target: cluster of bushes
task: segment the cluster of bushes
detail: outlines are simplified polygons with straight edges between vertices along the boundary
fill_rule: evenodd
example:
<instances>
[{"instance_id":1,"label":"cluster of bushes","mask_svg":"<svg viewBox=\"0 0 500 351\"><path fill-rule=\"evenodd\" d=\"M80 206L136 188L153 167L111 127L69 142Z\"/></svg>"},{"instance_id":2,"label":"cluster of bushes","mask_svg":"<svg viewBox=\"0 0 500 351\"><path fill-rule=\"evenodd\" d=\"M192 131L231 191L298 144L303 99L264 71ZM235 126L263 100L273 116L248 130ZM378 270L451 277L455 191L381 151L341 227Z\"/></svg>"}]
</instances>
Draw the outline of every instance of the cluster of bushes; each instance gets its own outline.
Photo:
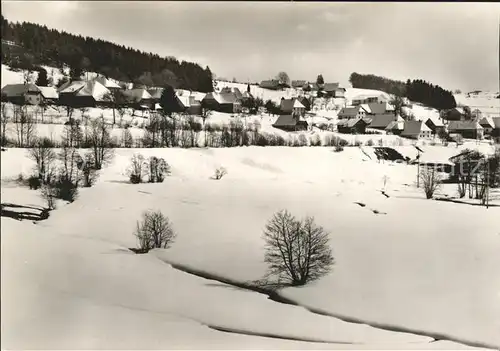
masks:
<instances>
[{"instance_id":1,"label":"cluster of bushes","mask_svg":"<svg viewBox=\"0 0 500 351\"><path fill-rule=\"evenodd\" d=\"M42 189L42 197L46 200L49 209L55 209L54 199L60 199L73 202L78 194L78 186L91 187L95 182L102 166L110 162L114 154L112 146L109 142L110 138L108 130L105 124L97 120L92 123L92 129L89 135L89 147L84 153L77 148L80 135L78 127L74 124L66 126L59 152L54 151L54 145L48 138L34 138L32 144L27 150L29 158L35 162L35 173L27 181L30 189Z\"/></svg>"},{"instance_id":2,"label":"cluster of bushes","mask_svg":"<svg viewBox=\"0 0 500 351\"><path fill-rule=\"evenodd\" d=\"M138 184L143 182L143 178L147 175L149 183L162 183L166 176L171 175L171 170L170 166L164 159L153 156L151 156L147 161L142 154L134 154L131 158L131 162L129 167L127 170L127 174L131 183L134 184Z\"/></svg>"}]
</instances>

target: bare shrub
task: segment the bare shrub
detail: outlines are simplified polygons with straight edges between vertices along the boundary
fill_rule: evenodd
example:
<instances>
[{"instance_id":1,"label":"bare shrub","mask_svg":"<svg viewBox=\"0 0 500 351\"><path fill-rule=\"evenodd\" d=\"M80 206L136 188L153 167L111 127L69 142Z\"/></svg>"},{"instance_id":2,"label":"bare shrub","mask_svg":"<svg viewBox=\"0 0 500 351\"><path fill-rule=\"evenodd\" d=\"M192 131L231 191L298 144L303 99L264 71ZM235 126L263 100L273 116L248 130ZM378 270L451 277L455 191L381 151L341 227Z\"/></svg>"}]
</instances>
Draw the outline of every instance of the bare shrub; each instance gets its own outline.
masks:
<instances>
[{"instance_id":1,"label":"bare shrub","mask_svg":"<svg viewBox=\"0 0 500 351\"><path fill-rule=\"evenodd\" d=\"M142 183L143 179L143 176L147 170L147 166L143 155L139 154L134 154L131 158L131 163L128 169L127 168L127 173L132 184L137 184Z\"/></svg>"},{"instance_id":2,"label":"bare shrub","mask_svg":"<svg viewBox=\"0 0 500 351\"><path fill-rule=\"evenodd\" d=\"M315 224L313 217L307 217L303 220L298 220L285 209L274 214L273 216L267 223L264 230L265 250L265 261L269 267L268 275L275 276L281 281L285 281L297 286L306 284L308 282L316 280L330 272L334 263L334 259L329 244L329 234L322 227Z\"/></svg>"},{"instance_id":3,"label":"bare shrub","mask_svg":"<svg viewBox=\"0 0 500 351\"><path fill-rule=\"evenodd\" d=\"M145 252L154 248L168 248L173 242L176 236L169 218L167 217L159 211L147 211L143 213L141 222L138 221L136 225L135 236L137 237L139 245L139 249Z\"/></svg>"},{"instance_id":4,"label":"bare shrub","mask_svg":"<svg viewBox=\"0 0 500 351\"><path fill-rule=\"evenodd\" d=\"M227 174L227 170L224 167L220 167L215 170L214 179L216 180L220 180L223 176Z\"/></svg>"},{"instance_id":5,"label":"bare shrub","mask_svg":"<svg viewBox=\"0 0 500 351\"><path fill-rule=\"evenodd\" d=\"M366 142L366 146L374 146L374 141L371 139L370 139Z\"/></svg>"},{"instance_id":6,"label":"bare shrub","mask_svg":"<svg viewBox=\"0 0 500 351\"><path fill-rule=\"evenodd\" d=\"M125 148L131 148L133 145L133 138L131 133L129 129L127 128L125 128L122 135L122 143Z\"/></svg>"},{"instance_id":7,"label":"bare shrub","mask_svg":"<svg viewBox=\"0 0 500 351\"><path fill-rule=\"evenodd\" d=\"M424 167L420 172L419 176L422 183L425 194L427 199L431 199L436 190L440 188L442 181L442 177L434 167Z\"/></svg>"},{"instance_id":8,"label":"bare shrub","mask_svg":"<svg viewBox=\"0 0 500 351\"><path fill-rule=\"evenodd\" d=\"M41 191L41 195L42 199L46 202L47 207L50 211L56 208L55 203L55 199L57 196L57 192L55 187L51 184L46 184L42 186Z\"/></svg>"},{"instance_id":9,"label":"bare shrub","mask_svg":"<svg viewBox=\"0 0 500 351\"><path fill-rule=\"evenodd\" d=\"M78 166L82 173L83 181L83 187L90 187L96 183L98 176L98 172L95 165L94 154L91 152L87 152L82 159L82 162L78 164Z\"/></svg>"},{"instance_id":10,"label":"bare shrub","mask_svg":"<svg viewBox=\"0 0 500 351\"><path fill-rule=\"evenodd\" d=\"M163 182L166 176L170 175L171 171L170 170L170 165L162 158L158 158L153 156L148 159L149 177L149 182L152 183Z\"/></svg>"},{"instance_id":11,"label":"bare shrub","mask_svg":"<svg viewBox=\"0 0 500 351\"><path fill-rule=\"evenodd\" d=\"M39 175L32 175L34 176L30 176L27 180L30 190L38 190L41 186L42 185L39 177L37 176ZM24 183L24 181L21 177L20 181L18 177L18 181L21 183Z\"/></svg>"},{"instance_id":12,"label":"bare shrub","mask_svg":"<svg viewBox=\"0 0 500 351\"><path fill-rule=\"evenodd\" d=\"M74 202L78 195L78 191L77 184L67 179L63 175L54 183L55 194L57 198L70 202Z\"/></svg>"},{"instance_id":13,"label":"bare shrub","mask_svg":"<svg viewBox=\"0 0 500 351\"><path fill-rule=\"evenodd\" d=\"M44 183L50 182L54 172L54 163L57 159L57 155L47 142L43 140L37 139L33 146L28 149L28 157L36 163L36 171L41 182Z\"/></svg>"},{"instance_id":14,"label":"bare shrub","mask_svg":"<svg viewBox=\"0 0 500 351\"><path fill-rule=\"evenodd\" d=\"M336 147L335 145L334 152L340 152L344 151L344 147L340 145L337 145Z\"/></svg>"}]
</instances>

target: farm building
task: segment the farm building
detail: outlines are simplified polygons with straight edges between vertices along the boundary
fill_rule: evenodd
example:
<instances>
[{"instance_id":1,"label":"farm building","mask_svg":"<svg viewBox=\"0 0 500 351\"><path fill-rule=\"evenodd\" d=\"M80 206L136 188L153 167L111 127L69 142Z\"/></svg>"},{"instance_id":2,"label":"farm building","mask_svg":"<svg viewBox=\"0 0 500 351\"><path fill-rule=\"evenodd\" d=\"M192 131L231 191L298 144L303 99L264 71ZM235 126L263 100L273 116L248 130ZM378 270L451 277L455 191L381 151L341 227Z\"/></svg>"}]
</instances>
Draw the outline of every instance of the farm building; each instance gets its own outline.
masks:
<instances>
[{"instance_id":1,"label":"farm building","mask_svg":"<svg viewBox=\"0 0 500 351\"><path fill-rule=\"evenodd\" d=\"M100 76L94 79L101 84L109 90L111 91L116 90L121 90L122 88L122 87L108 78L107 78L103 76Z\"/></svg>"},{"instance_id":2,"label":"farm building","mask_svg":"<svg viewBox=\"0 0 500 351\"><path fill-rule=\"evenodd\" d=\"M382 93L378 94L370 94L360 95L352 99L352 105L354 106L363 104L376 103L386 103L388 102L388 98Z\"/></svg>"},{"instance_id":3,"label":"farm building","mask_svg":"<svg viewBox=\"0 0 500 351\"><path fill-rule=\"evenodd\" d=\"M9 102L20 105L29 104L29 105L48 104L53 104L57 102L59 96L55 88L51 87L39 87L33 84L9 84L2 88L1 93L1 97L2 101Z\"/></svg>"},{"instance_id":4,"label":"farm building","mask_svg":"<svg viewBox=\"0 0 500 351\"><path fill-rule=\"evenodd\" d=\"M440 130L444 130L446 129L443 123L440 119L436 118L428 118L425 122L425 123L431 130L433 134L438 135L440 131Z\"/></svg>"},{"instance_id":5,"label":"farm building","mask_svg":"<svg viewBox=\"0 0 500 351\"><path fill-rule=\"evenodd\" d=\"M272 79L274 80L265 80L260 83L260 87L264 89L275 90L279 90L281 87L280 81Z\"/></svg>"},{"instance_id":6,"label":"farm building","mask_svg":"<svg viewBox=\"0 0 500 351\"><path fill-rule=\"evenodd\" d=\"M394 115L396 114L390 113L388 113L384 114L373 115L372 120L369 126L369 128L381 130L385 130L389 125L391 122L404 120L399 116Z\"/></svg>"},{"instance_id":7,"label":"farm building","mask_svg":"<svg viewBox=\"0 0 500 351\"><path fill-rule=\"evenodd\" d=\"M308 83L304 80L293 80L291 83L292 88L300 89L304 88L304 86Z\"/></svg>"},{"instance_id":8,"label":"farm building","mask_svg":"<svg viewBox=\"0 0 500 351\"><path fill-rule=\"evenodd\" d=\"M483 128L484 132L484 135L491 135L492 132L494 128L494 124L492 120L491 119L487 117L484 117L478 120L479 125Z\"/></svg>"},{"instance_id":9,"label":"farm building","mask_svg":"<svg viewBox=\"0 0 500 351\"><path fill-rule=\"evenodd\" d=\"M282 114L292 114L290 113L298 114L301 116L305 116L306 107L299 100L294 98L290 99L286 99L282 98L280 104L280 110Z\"/></svg>"},{"instance_id":10,"label":"farm building","mask_svg":"<svg viewBox=\"0 0 500 351\"><path fill-rule=\"evenodd\" d=\"M427 138L432 138L432 131L424 122L420 121L416 121L412 120L413 121L404 121L404 128L400 135L404 137L412 139Z\"/></svg>"},{"instance_id":11,"label":"farm building","mask_svg":"<svg viewBox=\"0 0 500 351\"><path fill-rule=\"evenodd\" d=\"M482 139L484 136L484 130L482 126L476 121L450 121L448 128L448 132L451 134L460 134L463 138L476 139Z\"/></svg>"},{"instance_id":12,"label":"farm building","mask_svg":"<svg viewBox=\"0 0 500 351\"><path fill-rule=\"evenodd\" d=\"M361 105L359 106L344 107L338 114L338 119L342 120L345 119L354 119L367 117L368 113Z\"/></svg>"},{"instance_id":13,"label":"farm building","mask_svg":"<svg viewBox=\"0 0 500 351\"><path fill-rule=\"evenodd\" d=\"M307 130L308 126L307 121L303 120L300 115L294 115L290 114L288 115L283 115L279 116L275 123L274 122L273 127L283 130L288 131L298 131Z\"/></svg>"},{"instance_id":14,"label":"farm building","mask_svg":"<svg viewBox=\"0 0 500 351\"><path fill-rule=\"evenodd\" d=\"M139 109L149 109L155 106L154 100L150 93L146 89L142 88L137 88L133 89L130 89L123 92L125 98L127 102L125 103L129 106Z\"/></svg>"},{"instance_id":15,"label":"farm building","mask_svg":"<svg viewBox=\"0 0 500 351\"><path fill-rule=\"evenodd\" d=\"M242 108L241 104L236 97L234 93L222 93L210 92L212 93L207 93L201 102L202 106L205 106L210 109L215 111L229 113L240 113Z\"/></svg>"},{"instance_id":16,"label":"farm building","mask_svg":"<svg viewBox=\"0 0 500 351\"><path fill-rule=\"evenodd\" d=\"M404 120L396 120L398 121L393 121L389 123L389 124L385 129L385 130L388 134L399 135L403 132L404 128Z\"/></svg>"},{"instance_id":17,"label":"farm building","mask_svg":"<svg viewBox=\"0 0 500 351\"><path fill-rule=\"evenodd\" d=\"M95 107L99 105L104 105L109 103L109 96L110 92L107 88L97 81L93 80L89 81L77 81L68 82L59 88L59 104L75 107Z\"/></svg>"},{"instance_id":18,"label":"farm building","mask_svg":"<svg viewBox=\"0 0 500 351\"><path fill-rule=\"evenodd\" d=\"M356 119L346 119L339 121L337 125L337 129L339 133L350 134L365 134L366 130L366 128L369 124L370 123L370 119L364 118L360 118Z\"/></svg>"},{"instance_id":19,"label":"farm building","mask_svg":"<svg viewBox=\"0 0 500 351\"><path fill-rule=\"evenodd\" d=\"M345 88L340 87L338 83L325 83L323 87L323 91L324 91L326 97L343 98L345 95Z\"/></svg>"},{"instance_id":20,"label":"farm building","mask_svg":"<svg viewBox=\"0 0 500 351\"><path fill-rule=\"evenodd\" d=\"M452 121L457 121L464 120L466 116L466 115L465 111L463 107L455 107L455 108L448 110L444 113L444 116L447 120Z\"/></svg>"}]
</instances>

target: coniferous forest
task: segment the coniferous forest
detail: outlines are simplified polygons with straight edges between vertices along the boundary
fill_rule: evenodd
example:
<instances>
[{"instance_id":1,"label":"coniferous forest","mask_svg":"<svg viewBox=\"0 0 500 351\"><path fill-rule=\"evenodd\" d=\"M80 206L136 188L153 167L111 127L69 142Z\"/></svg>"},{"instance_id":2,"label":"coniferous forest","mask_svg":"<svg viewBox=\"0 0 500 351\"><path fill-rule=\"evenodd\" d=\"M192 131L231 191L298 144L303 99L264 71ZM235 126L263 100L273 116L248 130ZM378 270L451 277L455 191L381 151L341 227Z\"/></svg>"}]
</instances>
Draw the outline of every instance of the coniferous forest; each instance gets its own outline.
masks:
<instances>
[{"instance_id":1,"label":"coniferous forest","mask_svg":"<svg viewBox=\"0 0 500 351\"><path fill-rule=\"evenodd\" d=\"M25 22L21 23L14 23L10 22L2 16L1 32L2 40L11 41L23 48L23 55L10 55L2 44L2 62L13 66L27 64L19 61L28 61L28 65L46 65L61 68L66 65L79 70L96 72L121 81L127 81L145 85L162 85L167 82L177 88L206 92L213 91L212 74L208 66L204 69L198 64L184 61L180 62L175 57L161 57L157 54L142 52L129 47L122 46L103 40L86 37L52 29L39 25Z\"/></svg>"},{"instance_id":2,"label":"coniferous forest","mask_svg":"<svg viewBox=\"0 0 500 351\"><path fill-rule=\"evenodd\" d=\"M394 80L370 74L360 74L353 72L349 80L354 88L371 89L384 91L388 93L406 97L412 101L421 103L439 110L444 110L456 107L456 102L452 92L444 89L439 86L431 84L421 79L413 80L408 79L406 83L401 81Z\"/></svg>"}]
</instances>

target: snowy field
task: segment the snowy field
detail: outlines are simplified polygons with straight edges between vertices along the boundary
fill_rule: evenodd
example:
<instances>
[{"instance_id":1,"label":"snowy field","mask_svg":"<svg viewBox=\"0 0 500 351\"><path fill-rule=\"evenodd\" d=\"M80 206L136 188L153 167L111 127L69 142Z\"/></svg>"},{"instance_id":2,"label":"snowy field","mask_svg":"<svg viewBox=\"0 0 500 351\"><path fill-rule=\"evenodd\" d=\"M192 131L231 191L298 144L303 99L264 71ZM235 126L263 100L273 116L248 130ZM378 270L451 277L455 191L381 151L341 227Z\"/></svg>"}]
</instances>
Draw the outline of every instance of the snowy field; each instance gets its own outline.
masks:
<instances>
[{"instance_id":1,"label":"snowy field","mask_svg":"<svg viewBox=\"0 0 500 351\"><path fill-rule=\"evenodd\" d=\"M80 190L79 198L72 204L60 204L47 220L35 223L2 217L1 255L2 349L259 349L469 349L475 347L498 349L500 345L500 253L499 209L426 200L422 190L415 187L416 166L375 161L371 148L348 148L337 154L331 148L243 147L226 149L117 149L114 162L103 170L95 187ZM265 274L262 229L272 214L284 207L297 216L314 215L318 223L329 231L336 264L332 272L321 280L301 288L287 288L279 292L300 306L277 303L260 294L216 281L205 279L172 267L169 263L239 282L246 282L261 278ZM171 218L179 237L170 249L153 251L145 255L135 255L127 249L137 246L133 232L136 221L145 209L159 209ZM26 206L43 206L37 192L19 186L12 180L20 173L29 174L33 165L23 149L9 149L1 154L2 202ZM130 156L135 152L164 157L172 168L172 175L160 184L128 185L125 173ZM423 155L433 160L445 160L470 144L459 148L425 146ZM229 173L218 182L209 178L218 166L225 166ZM413 158L416 152L409 146L399 150ZM388 179L385 189L390 198L381 195L384 176ZM336 317L346 318L360 323L345 322Z\"/></svg>"}]
</instances>

